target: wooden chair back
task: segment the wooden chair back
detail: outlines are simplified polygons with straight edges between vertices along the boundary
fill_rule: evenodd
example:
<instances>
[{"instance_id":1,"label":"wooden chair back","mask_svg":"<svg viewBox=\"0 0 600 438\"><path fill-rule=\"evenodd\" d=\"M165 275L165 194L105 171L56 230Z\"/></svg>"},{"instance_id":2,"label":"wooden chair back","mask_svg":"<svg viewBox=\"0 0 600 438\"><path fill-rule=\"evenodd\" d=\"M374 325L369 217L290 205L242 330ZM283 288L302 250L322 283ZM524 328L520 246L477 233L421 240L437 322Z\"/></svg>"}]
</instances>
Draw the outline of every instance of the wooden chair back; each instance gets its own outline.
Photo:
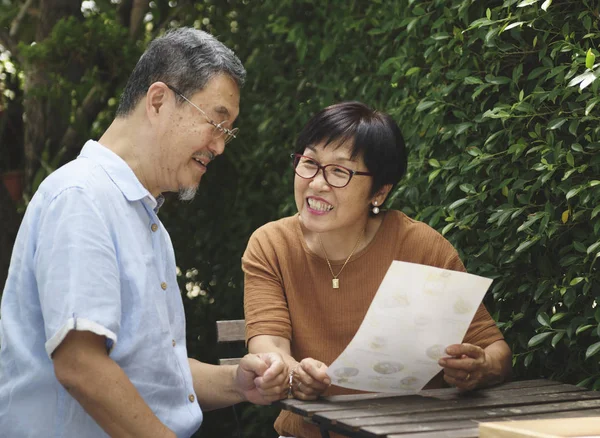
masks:
<instances>
[{"instance_id":1,"label":"wooden chair back","mask_svg":"<svg viewBox=\"0 0 600 438\"><path fill-rule=\"evenodd\" d=\"M241 319L239 320L222 320L216 322L217 328L217 343L241 342L245 342L245 320ZM219 360L220 365L234 365L240 362L241 358L223 358Z\"/></svg>"}]
</instances>

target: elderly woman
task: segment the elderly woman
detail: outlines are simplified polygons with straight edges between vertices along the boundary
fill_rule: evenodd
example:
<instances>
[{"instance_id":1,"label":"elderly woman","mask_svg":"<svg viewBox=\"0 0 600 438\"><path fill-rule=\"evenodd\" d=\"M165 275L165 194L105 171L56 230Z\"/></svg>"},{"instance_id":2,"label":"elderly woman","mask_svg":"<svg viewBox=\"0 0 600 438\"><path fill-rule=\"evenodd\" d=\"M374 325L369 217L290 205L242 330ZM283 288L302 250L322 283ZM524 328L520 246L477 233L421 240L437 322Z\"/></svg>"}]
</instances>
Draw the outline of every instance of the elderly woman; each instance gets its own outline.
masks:
<instances>
[{"instance_id":1,"label":"elderly woman","mask_svg":"<svg viewBox=\"0 0 600 438\"><path fill-rule=\"evenodd\" d=\"M392 261L397 260L465 272L456 250L434 229L395 210L382 211L381 207L389 193L406 171L407 161L404 143L399 129L391 117L357 102L346 102L327 107L315 115L300 132L292 159L295 171L294 192L298 214L266 224L252 235L242 260L245 277L245 312L248 349L253 353L277 351L282 355L293 375L291 395L301 400L311 400L319 396L349 393L353 391L331 385L326 370L352 339L358 329L383 278ZM470 390L503 381L511 373L511 352L485 307L481 304L461 344L447 346L447 355L438 362L444 370L428 384L428 388L443 386L445 382L462 390ZM319 437L319 430L286 410L276 419L275 428L281 436Z\"/></svg>"}]
</instances>

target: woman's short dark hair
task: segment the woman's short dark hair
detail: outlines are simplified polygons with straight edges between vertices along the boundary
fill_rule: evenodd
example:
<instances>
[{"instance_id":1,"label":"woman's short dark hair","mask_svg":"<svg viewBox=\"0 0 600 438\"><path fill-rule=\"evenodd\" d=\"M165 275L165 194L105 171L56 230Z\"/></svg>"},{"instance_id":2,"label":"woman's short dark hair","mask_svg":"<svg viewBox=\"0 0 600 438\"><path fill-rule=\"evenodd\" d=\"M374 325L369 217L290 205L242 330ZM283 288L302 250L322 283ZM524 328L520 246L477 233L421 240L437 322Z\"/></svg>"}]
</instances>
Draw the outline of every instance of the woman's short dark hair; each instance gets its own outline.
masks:
<instances>
[{"instance_id":1,"label":"woman's short dark hair","mask_svg":"<svg viewBox=\"0 0 600 438\"><path fill-rule=\"evenodd\" d=\"M351 141L351 158L362 157L369 172L373 174L372 196L382 187L387 184L394 185L400 181L407 169L407 158L404 140L397 124L389 115L372 109L360 102L343 102L326 107L311 118L299 133L295 148L296 153L303 153L307 147L314 147L320 145L326 147L333 143L338 146Z\"/></svg>"}]
</instances>

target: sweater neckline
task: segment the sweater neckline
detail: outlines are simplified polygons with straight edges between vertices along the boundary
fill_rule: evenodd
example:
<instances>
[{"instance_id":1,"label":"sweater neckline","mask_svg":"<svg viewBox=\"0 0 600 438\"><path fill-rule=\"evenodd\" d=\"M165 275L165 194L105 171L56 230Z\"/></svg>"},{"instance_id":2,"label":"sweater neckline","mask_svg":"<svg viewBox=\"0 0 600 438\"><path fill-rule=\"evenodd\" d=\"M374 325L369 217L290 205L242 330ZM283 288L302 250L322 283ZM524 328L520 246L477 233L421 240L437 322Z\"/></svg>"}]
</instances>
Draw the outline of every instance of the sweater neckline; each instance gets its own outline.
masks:
<instances>
[{"instance_id":1,"label":"sweater neckline","mask_svg":"<svg viewBox=\"0 0 600 438\"><path fill-rule=\"evenodd\" d=\"M383 218L382 222L373 239L369 242L367 246L354 254L348 262L350 264L362 257L365 254L369 252L372 247L378 244L380 240L384 238L392 216L395 213L391 210L382 212ZM304 251L311 257L321 261L326 262L325 258L312 251L308 246L304 237L299 217L299 213L296 213L294 217L296 233ZM340 265L344 263L346 259L342 259L338 260L330 260L331 265Z\"/></svg>"}]
</instances>

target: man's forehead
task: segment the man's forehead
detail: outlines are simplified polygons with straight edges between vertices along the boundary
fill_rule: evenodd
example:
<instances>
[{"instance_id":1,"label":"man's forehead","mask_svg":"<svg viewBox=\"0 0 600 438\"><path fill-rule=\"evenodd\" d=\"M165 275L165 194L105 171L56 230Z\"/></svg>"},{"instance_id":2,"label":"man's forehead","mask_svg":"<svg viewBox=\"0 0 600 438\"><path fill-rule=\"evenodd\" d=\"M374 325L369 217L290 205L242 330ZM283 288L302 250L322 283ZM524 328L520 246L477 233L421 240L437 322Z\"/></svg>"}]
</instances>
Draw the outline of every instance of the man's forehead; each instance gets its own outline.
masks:
<instances>
[{"instance_id":1,"label":"man's forehead","mask_svg":"<svg viewBox=\"0 0 600 438\"><path fill-rule=\"evenodd\" d=\"M230 77L224 74L211 78L205 88L200 93L205 98L209 99L208 103L212 111L230 120L238 116L239 108L240 94L238 84Z\"/></svg>"}]
</instances>

